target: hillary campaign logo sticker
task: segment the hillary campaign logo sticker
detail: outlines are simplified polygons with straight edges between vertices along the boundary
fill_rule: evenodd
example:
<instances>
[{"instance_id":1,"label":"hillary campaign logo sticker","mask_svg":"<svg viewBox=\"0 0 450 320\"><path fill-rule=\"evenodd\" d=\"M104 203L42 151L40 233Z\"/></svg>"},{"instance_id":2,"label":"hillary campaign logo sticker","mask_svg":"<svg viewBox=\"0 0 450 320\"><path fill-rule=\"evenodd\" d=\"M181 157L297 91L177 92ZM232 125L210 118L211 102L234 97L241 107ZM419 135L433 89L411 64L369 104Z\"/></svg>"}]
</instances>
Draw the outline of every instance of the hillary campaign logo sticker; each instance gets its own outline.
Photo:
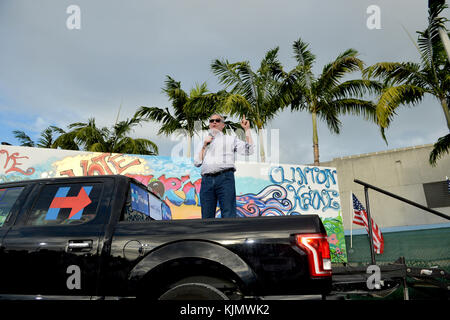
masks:
<instances>
[{"instance_id":1,"label":"hillary campaign logo sticker","mask_svg":"<svg viewBox=\"0 0 450 320\"><path fill-rule=\"evenodd\" d=\"M92 202L89 195L93 187L91 186L82 186L77 196L67 197L67 195L70 191L70 187L60 187L57 191L51 203L45 219L46 220L56 220L61 209L71 209L68 219L75 220L81 219L84 209Z\"/></svg>"}]
</instances>

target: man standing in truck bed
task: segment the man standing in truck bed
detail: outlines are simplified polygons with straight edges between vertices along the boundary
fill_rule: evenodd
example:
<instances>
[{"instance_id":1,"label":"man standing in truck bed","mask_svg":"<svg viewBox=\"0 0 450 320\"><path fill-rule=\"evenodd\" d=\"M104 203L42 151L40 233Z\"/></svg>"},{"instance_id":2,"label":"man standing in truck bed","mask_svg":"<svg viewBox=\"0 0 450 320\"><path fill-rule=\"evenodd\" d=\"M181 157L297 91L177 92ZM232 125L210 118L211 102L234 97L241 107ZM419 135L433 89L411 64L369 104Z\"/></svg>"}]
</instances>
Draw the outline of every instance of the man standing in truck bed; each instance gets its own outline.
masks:
<instances>
[{"instance_id":1,"label":"man standing in truck bed","mask_svg":"<svg viewBox=\"0 0 450 320\"><path fill-rule=\"evenodd\" d=\"M243 117L240 123L245 132L246 142L242 141L236 136L229 136L224 134L223 130L225 126L224 117L218 114L213 114L209 120L209 134L205 139L201 150L195 159L194 163L197 167L201 166L201 171L202 179L200 193L202 219L214 218L216 210L217 202L219 202L222 218L232 218L236 217L236 197L234 173L235 169L235 159L236 153L244 155L251 155L254 150L254 145L251 137L250 126L250 122Z\"/></svg>"}]
</instances>

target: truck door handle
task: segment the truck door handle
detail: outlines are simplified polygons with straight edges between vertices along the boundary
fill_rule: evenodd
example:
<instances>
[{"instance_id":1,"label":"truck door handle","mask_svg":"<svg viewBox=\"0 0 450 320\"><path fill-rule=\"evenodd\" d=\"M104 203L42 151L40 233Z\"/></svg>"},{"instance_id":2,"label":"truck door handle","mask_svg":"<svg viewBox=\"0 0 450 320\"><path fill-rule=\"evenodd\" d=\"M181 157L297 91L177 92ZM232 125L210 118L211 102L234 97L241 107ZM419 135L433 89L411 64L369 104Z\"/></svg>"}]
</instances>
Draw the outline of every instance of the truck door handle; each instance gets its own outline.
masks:
<instances>
[{"instance_id":1,"label":"truck door handle","mask_svg":"<svg viewBox=\"0 0 450 320\"><path fill-rule=\"evenodd\" d=\"M85 240L81 241L77 240L70 240L68 243L68 249L71 251L73 251L85 249L91 249L92 247L92 240Z\"/></svg>"}]
</instances>

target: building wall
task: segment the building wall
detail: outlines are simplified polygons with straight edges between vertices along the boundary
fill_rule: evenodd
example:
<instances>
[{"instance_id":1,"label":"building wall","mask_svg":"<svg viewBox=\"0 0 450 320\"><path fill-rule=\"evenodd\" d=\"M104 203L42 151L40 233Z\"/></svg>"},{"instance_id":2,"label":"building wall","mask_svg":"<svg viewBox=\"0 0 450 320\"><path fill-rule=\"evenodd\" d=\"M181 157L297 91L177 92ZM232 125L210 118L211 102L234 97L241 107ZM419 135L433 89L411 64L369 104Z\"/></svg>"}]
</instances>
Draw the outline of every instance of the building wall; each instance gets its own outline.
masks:
<instances>
[{"instance_id":1,"label":"building wall","mask_svg":"<svg viewBox=\"0 0 450 320\"><path fill-rule=\"evenodd\" d=\"M334 159L328 162L322 162L320 166L336 167L339 181L340 196L345 230L350 230L352 209L350 203L350 195L352 191L365 208L364 186L354 182L355 178L425 206L427 205L423 184L433 182L442 182L446 180L446 176L450 177L450 157L446 156L439 160L436 167L432 167L428 162L428 158L433 146L433 144L418 146L339 158ZM381 228L438 224L448 224L450 221L370 189L369 190L369 201L372 217ZM434 210L450 215L450 207L434 208ZM358 225L352 225L353 230L360 229Z\"/></svg>"}]
</instances>

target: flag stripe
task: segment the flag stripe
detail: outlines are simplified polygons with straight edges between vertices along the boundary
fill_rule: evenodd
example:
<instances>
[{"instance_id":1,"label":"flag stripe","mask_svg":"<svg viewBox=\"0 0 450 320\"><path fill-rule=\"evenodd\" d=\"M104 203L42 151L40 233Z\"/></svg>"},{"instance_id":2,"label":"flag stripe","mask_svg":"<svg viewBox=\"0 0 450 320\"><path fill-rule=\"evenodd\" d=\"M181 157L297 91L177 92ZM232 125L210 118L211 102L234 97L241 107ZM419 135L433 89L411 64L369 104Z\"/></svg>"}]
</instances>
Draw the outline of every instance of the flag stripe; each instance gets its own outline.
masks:
<instances>
[{"instance_id":1,"label":"flag stripe","mask_svg":"<svg viewBox=\"0 0 450 320\"><path fill-rule=\"evenodd\" d=\"M352 223L365 227L366 232L370 233L369 232L368 220L367 213L362 205L359 201L354 194L352 194L354 215ZM381 254L384 250L384 240L380 229L371 217L372 230L373 240L373 245L376 253Z\"/></svg>"}]
</instances>

